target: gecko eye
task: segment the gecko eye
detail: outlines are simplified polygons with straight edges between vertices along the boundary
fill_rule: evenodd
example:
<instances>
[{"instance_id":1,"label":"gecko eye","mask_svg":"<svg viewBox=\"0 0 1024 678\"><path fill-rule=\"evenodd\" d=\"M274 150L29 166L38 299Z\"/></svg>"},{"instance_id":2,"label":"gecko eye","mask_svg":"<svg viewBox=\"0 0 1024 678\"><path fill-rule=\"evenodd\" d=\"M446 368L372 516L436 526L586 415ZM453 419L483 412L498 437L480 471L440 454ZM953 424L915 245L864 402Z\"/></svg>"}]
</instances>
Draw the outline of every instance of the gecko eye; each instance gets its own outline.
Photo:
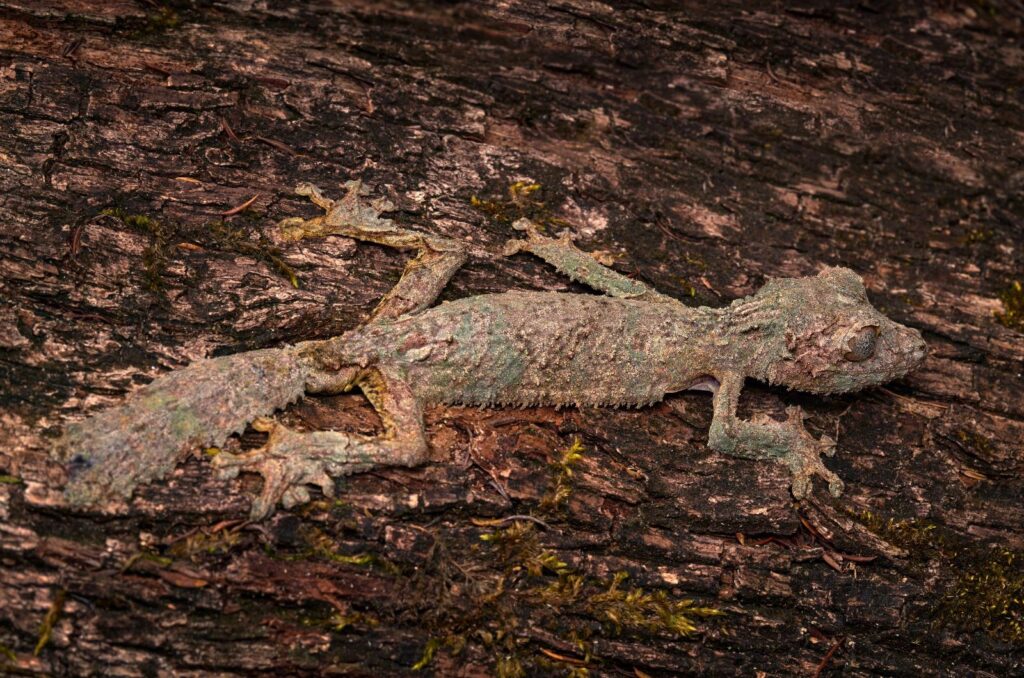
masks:
<instances>
[{"instance_id":1,"label":"gecko eye","mask_svg":"<svg viewBox=\"0 0 1024 678\"><path fill-rule=\"evenodd\" d=\"M878 327L874 326L865 326L856 332L847 342L847 351L844 355L845 359L852 362L862 362L872 357L875 353L878 334Z\"/></svg>"}]
</instances>

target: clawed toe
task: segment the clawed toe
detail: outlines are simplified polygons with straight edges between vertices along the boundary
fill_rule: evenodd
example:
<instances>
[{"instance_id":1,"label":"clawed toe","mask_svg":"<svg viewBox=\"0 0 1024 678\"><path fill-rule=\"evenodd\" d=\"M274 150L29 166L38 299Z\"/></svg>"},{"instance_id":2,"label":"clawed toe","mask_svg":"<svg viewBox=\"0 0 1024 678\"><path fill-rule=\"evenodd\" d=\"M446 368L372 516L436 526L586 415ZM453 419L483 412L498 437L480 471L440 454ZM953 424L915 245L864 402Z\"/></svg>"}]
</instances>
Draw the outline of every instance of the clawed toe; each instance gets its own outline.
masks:
<instances>
[{"instance_id":1,"label":"clawed toe","mask_svg":"<svg viewBox=\"0 0 1024 678\"><path fill-rule=\"evenodd\" d=\"M281 239L288 241L297 241L305 238L318 236L322 227L323 217L318 217L308 220L300 217L289 217L278 222L278 227Z\"/></svg>"},{"instance_id":2,"label":"clawed toe","mask_svg":"<svg viewBox=\"0 0 1024 678\"><path fill-rule=\"evenodd\" d=\"M229 480L238 477L240 471L251 462L247 454L235 454L228 452L220 451L211 460L211 464L214 469L215 477L222 480Z\"/></svg>"},{"instance_id":3,"label":"clawed toe","mask_svg":"<svg viewBox=\"0 0 1024 678\"><path fill-rule=\"evenodd\" d=\"M305 487L301 486L293 486L284 491L281 497L281 504L286 510L302 504L306 503L310 501L310 496L309 492Z\"/></svg>"},{"instance_id":4,"label":"clawed toe","mask_svg":"<svg viewBox=\"0 0 1024 678\"><path fill-rule=\"evenodd\" d=\"M310 183L303 182L297 185L295 189L296 194L310 199L310 201L328 212L332 209L335 203L333 200L326 198L318 187Z\"/></svg>"},{"instance_id":5,"label":"clawed toe","mask_svg":"<svg viewBox=\"0 0 1024 678\"><path fill-rule=\"evenodd\" d=\"M304 433L293 431L269 419L260 419L253 422L253 429L270 433L268 439L262 447L239 454L220 452L211 461L218 478L229 479L237 477L240 471L253 472L263 476L263 485L257 499L253 502L251 516L252 520L260 520L270 515L278 504L290 508L310 502L310 486L318 487L327 498L335 495L335 484L328 472L343 474L350 471L343 465L332 465L331 456L316 448L313 436L329 435L324 433Z\"/></svg>"},{"instance_id":6,"label":"clawed toe","mask_svg":"<svg viewBox=\"0 0 1024 678\"><path fill-rule=\"evenodd\" d=\"M839 477L832 473L829 479L829 491L832 496L837 498L842 495L845 488L845 484Z\"/></svg>"},{"instance_id":7,"label":"clawed toe","mask_svg":"<svg viewBox=\"0 0 1024 678\"><path fill-rule=\"evenodd\" d=\"M508 257L523 251L528 242L520 239L513 239L506 242L502 250L502 255Z\"/></svg>"},{"instance_id":8,"label":"clawed toe","mask_svg":"<svg viewBox=\"0 0 1024 678\"><path fill-rule=\"evenodd\" d=\"M834 442L826 437L821 441L811 439L809 444L802 444L791 452L790 460L790 467L793 474L792 487L792 494L797 499L804 499L812 490L812 479L816 476L820 477L828 482L829 492L836 497L840 496L844 489L844 483L836 474L824 466L820 456L823 452L827 455L829 450L834 450Z\"/></svg>"},{"instance_id":9,"label":"clawed toe","mask_svg":"<svg viewBox=\"0 0 1024 678\"><path fill-rule=\"evenodd\" d=\"M828 482L829 492L836 497L840 496L844 489L844 482L823 464L821 456L834 457L836 446L835 440L826 435L818 439L813 437L803 425L804 417L802 410L796 406L787 408L787 424L791 431L790 450L788 457L789 465L793 475L792 494L797 499L802 499L811 493L814 476L822 478Z\"/></svg>"}]
</instances>

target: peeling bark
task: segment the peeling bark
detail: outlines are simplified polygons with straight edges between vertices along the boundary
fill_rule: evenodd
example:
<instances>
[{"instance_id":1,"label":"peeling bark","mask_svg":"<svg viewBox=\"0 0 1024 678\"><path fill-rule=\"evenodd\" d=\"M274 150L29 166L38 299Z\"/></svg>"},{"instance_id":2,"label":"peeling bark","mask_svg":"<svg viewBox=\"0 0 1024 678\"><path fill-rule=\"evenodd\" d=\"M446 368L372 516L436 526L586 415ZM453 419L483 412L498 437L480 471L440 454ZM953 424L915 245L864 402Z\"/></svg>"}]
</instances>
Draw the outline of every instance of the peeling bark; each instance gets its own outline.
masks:
<instances>
[{"instance_id":1,"label":"peeling bark","mask_svg":"<svg viewBox=\"0 0 1024 678\"><path fill-rule=\"evenodd\" d=\"M1013 674L1024 669L1024 584L1014 565L1024 548L1024 387L1020 288L1024 237L1023 9L1018 2L772 6L755 10L746 3L345 3L338 6L239 2L152 3L0 0L0 660L6 672L69 675L402 674L436 648L425 669L439 675L564 674L584 666L594 675L754 674L823 675ZM785 468L721 457L705 448L711 402L702 394L682 394L642 410L434 408L427 413L433 463L350 478L336 503L321 501L255 525L242 522L258 480L217 481L198 456L181 464L170 480L142 488L127 505L74 514L59 499L63 472L45 453L62 423L121 400L126 391L197 358L335 335L358 324L393 284L405 260L399 253L342 239L277 243L275 220L312 211L289 187L310 180L332 191L354 177L397 204L396 220L470 243L474 256L445 292L447 298L508 289L577 289L532 259L497 257L516 210L531 209L568 222L584 249L604 251L619 270L693 304L721 305L757 289L769 276L811 275L829 264L861 272L876 307L924 334L932 351L923 369L890 388L828 399L749 387L745 415L801 404L815 434L838 435L838 455L827 464L848 482L845 496L792 503ZM307 399L281 416L294 425L373 432L379 424L358 395ZM686 599L727 614L694 620L699 630L685 637L670 625ZM507 188L516 180L540 183L543 205L510 203ZM614 624L634 587L637 623ZM574 462L562 454L578 437L584 451Z\"/></svg>"}]
</instances>

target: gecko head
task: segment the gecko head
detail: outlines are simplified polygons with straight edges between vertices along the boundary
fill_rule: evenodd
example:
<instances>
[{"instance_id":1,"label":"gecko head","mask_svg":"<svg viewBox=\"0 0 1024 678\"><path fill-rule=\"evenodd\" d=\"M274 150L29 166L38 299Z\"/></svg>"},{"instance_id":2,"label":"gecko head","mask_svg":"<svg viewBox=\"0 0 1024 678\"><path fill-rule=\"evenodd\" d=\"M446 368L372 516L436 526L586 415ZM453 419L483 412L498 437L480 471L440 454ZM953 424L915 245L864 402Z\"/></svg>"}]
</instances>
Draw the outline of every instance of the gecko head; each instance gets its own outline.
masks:
<instances>
[{"instance_id":1,"label":"gecko head","mask_svg":"<svg viewBox=\"0 0 1024 678\"><path fill-rule=\"evenodd\" d=\"M900 378L918 366L926 356L927 348L919 332L889 319L869 304L861 278L851 270L843 268L827 268L818 275L806 278L773 280L761 290L771 297L770 302L774 307L771 337L771 358L764 371L767 381L803 391L818 393L833 393L854 391Z\"/></svg>"}]
</instances>

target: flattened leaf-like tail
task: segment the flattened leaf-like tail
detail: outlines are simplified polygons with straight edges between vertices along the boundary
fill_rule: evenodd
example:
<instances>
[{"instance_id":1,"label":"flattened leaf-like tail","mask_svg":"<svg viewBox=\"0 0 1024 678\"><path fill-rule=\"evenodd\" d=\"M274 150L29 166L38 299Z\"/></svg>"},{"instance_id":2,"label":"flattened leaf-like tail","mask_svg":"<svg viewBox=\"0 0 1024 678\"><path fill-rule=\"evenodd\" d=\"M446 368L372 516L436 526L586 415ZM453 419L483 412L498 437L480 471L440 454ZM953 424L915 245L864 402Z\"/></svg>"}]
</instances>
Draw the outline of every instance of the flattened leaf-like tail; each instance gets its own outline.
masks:
<instances>
[{"instance_id":1,"label":"flattened leaf-like tail","mask_svg":"<svg viewBox=\"0 0 1024 678\"><path fill-rule=\"evenodd\" d=\"M199 447L220 445L233 433L241 432L249 422L285 406L303 396L310 368L294 347L253 351L201 361L162 376L131 395L125 403L67 427L55 446L54 454L67 464L69 481L65 489L65 497L71 505L86 505L117 497L127 498L137 485L166 475L186 453Z\"/></svg>"}]
</instances>

